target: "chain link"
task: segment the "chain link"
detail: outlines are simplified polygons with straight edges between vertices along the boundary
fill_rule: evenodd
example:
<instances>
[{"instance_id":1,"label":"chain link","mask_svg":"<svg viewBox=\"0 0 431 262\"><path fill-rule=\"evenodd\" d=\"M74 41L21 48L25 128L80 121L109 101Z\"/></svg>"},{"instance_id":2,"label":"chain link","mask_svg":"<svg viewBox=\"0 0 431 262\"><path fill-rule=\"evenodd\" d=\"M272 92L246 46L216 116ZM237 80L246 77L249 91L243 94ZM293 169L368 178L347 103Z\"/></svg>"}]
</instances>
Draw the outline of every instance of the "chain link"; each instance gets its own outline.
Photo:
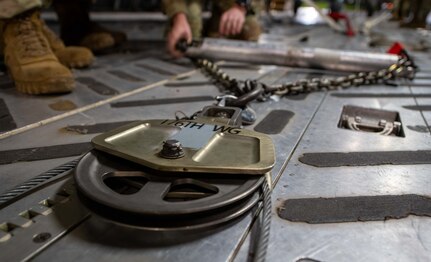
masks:
<instances>
[{"instance_id":1,"label":"chain link","mask_svg":"<svg viewBox=\"0 0 431 262\"><path fill-rule=\"evenodd\" d=\"M281 84L267 85L256 80L250 80L240 81L230 76L222 70L214 63L206 59L200 59L194 60L196 66L201 69L206 73L218 84L222 85L224 89L235 94L240 102L235 103L233 100L229 105L238 106L244 106L249 102L256 99L264 100L271 95L277 95L282 96L292 94L306 93L330 90L335 90L349 88L355 86L367 85L380 83L401 78L413 79L416 72L416 67L412 61L404 57L400 57L398 61L394 64L385 69L375 71L354 73L349 75L333 78L324 78L302 79L293 82L289 82Z\"/></svg>"}]
</instances>

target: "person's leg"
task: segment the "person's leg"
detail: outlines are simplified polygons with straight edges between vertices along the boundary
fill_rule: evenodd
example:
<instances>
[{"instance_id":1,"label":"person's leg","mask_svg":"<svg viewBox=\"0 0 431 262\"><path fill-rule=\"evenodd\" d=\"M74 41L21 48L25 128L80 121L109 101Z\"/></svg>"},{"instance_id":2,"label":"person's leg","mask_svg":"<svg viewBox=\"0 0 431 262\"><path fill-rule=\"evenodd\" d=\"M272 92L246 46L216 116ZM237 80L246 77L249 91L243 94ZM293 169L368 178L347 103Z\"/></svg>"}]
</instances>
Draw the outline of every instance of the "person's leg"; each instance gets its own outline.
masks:
<instances>
[{"instance_id":1,"label":"person's leg","mask_svg":"<svg viewBox=\"0 0 431 262\"><path fill-rule=\"evenodd\" d=\"M79 45L81 41L89 32L90 19L87 0L54 0L53 3L54 10L56 11L60 25L60 35L62 39L66 45Z\"/></svg>"},{"instance_id":2,"label":"person's leg","mask_svg":"<svg viewBox=\"0 0 431 262\"><path fill-rule=\"evenodd\" d=\"M263 1L259 0L252 0L252 6L254 13L252 14L247 15L245 21L242 32L240 34L239 39L243 40L252 41L257 41L262 31L262 29L261 24L259 20L259 16L261 12L263 4Z\"/></svg>"},{"instance_id":3,"label":"person's leg","mask_svg":"<svg viewBox=\"0 0 431 262\"><path fill-rule=\"evenodd\" d=\"M410 13L413 17L411 21L406 22L402 23L401 24L402 27L408 27L412 28L425 27L426 25L426 17L428 13L426 9L425 5L426 0L414 0L410 1Z\"/></svg>"},{"instance_id":4,"label":"person's leg","mask_svg":"<svg viewBox=\"0 0 431 262\"><path fill-rule=\"evenodd\" d=\"M418 22L418 14L419 14L422 3L422 0L415 0L411 1L411 12L413 16L412 22L413 24L417 24Z\"/></svg>"},{"instance_id":5,"label":"person's leg","mask_svg":"<svg viewBox=\"0 0 431 262\"><path fill-rule=\"evenodd\" d=\"M330 10L332 12L337 13L341 12L342 8L343 5L341 0L329 0Z\"/></svg>"},{"instance_id":6,"label":"person's leg","mask_svg":"<svg viewBox=\"0 0 431 262\"><path fill-rule=\"evenodd\" d=\"M102 50L124 42L127 38L124 33L120 32L111 31L90 20L89 12L92 0L53 0L53 6L57 14L60 23L61 31L61 37L66 45L79 45L87 47L92 50L97 52Z\"/></svg>"},{"instance_id":7,"label":"person's leg","mask_svg":"<svg viewBox=\"0 0 431 262\"><path fill-rule=\"evenodd\" d=\"M193 39L200 39L202 36L203 25L202 18L202 4L201 0L190 0L187 2L187 6L188 12L187 17L192 33Z\"/></svg>"},{"instance_id":8,"label":"person's leg","mask_svg":"<svg viewBox=\"0 0 431 262\"><path fill-rule=\"evenodd\" d=\"M51 48L61 63L68 67L75 68L85 67L91 64L94 58L90 50L86 49L87 48L75 47L65 48L63 42L57 37L55 33L50 30L42 20L40 20L41 24L42 31L44 35L48 41ZM2 8L0 12L0 18L9 18L15 15L34 8L38 8L46 5L45 1L41 0L29 0L25 1L11 0L2 0L0 4Z\"/></svg>"},{"instance_id":9,"label":"person's leg","mask_svg":"<svg viewBox=\"0 0 431 262\"><path fill-rule=\"evenodd\" d=\"M42 7L44 5L44 1L42 0L30 0L26 1L10 0L1 0L0 3L0 19L8 19L12 18L29 10Z\"/></svg>"},{"instance_id":10,"label":"person's leg","mask_svg":"<svg viewBox=\"0 0 431 262\"><path fill-rule=\"evenodd\" d=\"M375 8L372 2L370 1L372 0L364 0L363 3L365 9L367 13L368 18L369 17L373 16L374 12L375 12Z\"/></svg>"},{"instance_id":11,"label":"person's leg","mask_svg":"<svg viewBox=\"0 0 431 262\"><path fill-rule=\"evenodd\" d=\"M430 12L431 4L429 0L421 0L419 4L419 7L415 15L416 15L417 19L416 21L418 25L418 27L426 27L426 20L429 13Z\"/></svg>"},{"instance_id":12,"label":"person's leg","mask_svg":"<svg viewBox=\"0 0 431 262\"><path fill-rule=\"evenodd\" d=\"M38 10L33 9L26 11L22 8L21 13L7 19L2 20L2 33L1 37L3 44L3 51L5 59L5 63L18 91L29 94L45 94L69 92L74 88L74 80L71 72L67 68L60 64L57 58L52 51L48 42L42 31L41 22ZM10 0L0 2L0 17L4 18L17 13L18 11L13 12L10 10L3 12L3 5ZM5 5L10 7L11 5Z\"/></svg>"},{"instance_id":13,"label":"person's leg","mask_svg":"<svg viewBox=\"0 0 431 262\"><path fill-rule=\"evenodd\" d=\"M256 15L250 15L246 17L242 32L240 34L237 38L243 40L252 41L256 41L258 40L261 33L261 26L259 21Z\"/></svg>"},{"instance_id":14,"label":"person's leg","mask_svg":"<svg viewBox=\"0 0 431 262\"><path fill-rule=\"evenodd\" d=\"M302 4L302 0L294 0L293 7L293 11L295 16L296 16L298 11Z\"/></svg>"},{"instance_id":15,"label":"person's leg","mask_svg":"<svg viewBox=\"0 0 431 262\"><path fill-rule=\"evenodd\" d=\"M404 11L404 6L405 0L398 0L397 11L398 20L402 20L404 18L404 14L403 9Z\"/></svg>"},{"instance_id":16,"label":"person's leg","mask_svg":"<svg viewBox=\"0 0 431 262\"><path fill-rule=\"evenodd\" d=\"M211 16L209 19L205 24L204 32L204 36L213 37L217 38L221 37L219 33L219 26L222 13L222 11L219 6L215 3L213 1L213 4L211 12Z\"/></svg>"},{"instance_id":17,"label":"person's leg","mask_svg":"<svg viewBox=\"0 0 431 262\"><path fill-rule=\"evenodd\" d=\"M234 39L252 41L257 41L261 33L261 26L259 21L258 16L261 10L260 1L253 1L254 14L250 14L245 17L245 21L241 33L237 35L231 36L228 38ZM209 37L220 37L219 30L219 26L221 17L223 13L223 9L216 5L213 5L212 15L207 25L206 32Z\"/></svg>"}]
</instances>

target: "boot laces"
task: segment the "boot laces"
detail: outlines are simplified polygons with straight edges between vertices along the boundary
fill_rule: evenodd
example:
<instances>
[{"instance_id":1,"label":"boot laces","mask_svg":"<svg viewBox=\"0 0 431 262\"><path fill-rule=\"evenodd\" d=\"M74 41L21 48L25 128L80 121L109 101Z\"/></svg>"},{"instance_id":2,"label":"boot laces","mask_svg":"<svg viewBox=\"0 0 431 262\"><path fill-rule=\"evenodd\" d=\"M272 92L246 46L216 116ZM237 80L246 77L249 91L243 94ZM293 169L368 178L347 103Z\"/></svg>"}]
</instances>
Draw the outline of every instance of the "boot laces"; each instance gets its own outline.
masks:
<instances>
[{"instance_id":1,"label":"boot laces","mask_svg":"<svg viewBox=\"0 0 431 262\"><path fill-rule=\"evenodd\" d=\"M21 19L18 24L16 32L17 36L18 44L21 45L22 55L25 57L34 57L41 56L45 55L49 53L49 49L41 34L38 34L36 26L32 22L28 16L27 18Z\"/></svg>"}]
</instances>

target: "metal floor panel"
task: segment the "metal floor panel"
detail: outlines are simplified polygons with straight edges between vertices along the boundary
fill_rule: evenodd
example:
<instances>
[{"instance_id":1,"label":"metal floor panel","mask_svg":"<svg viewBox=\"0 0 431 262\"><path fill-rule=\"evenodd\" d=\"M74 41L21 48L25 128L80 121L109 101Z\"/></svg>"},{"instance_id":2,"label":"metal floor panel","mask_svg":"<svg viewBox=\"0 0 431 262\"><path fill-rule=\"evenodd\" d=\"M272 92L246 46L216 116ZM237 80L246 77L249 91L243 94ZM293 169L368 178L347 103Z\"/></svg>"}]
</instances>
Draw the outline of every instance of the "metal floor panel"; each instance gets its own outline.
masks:
<instances>
[{"instance_id":1,"label":"metal floor panel","mask_svg":"<svg viewBox=\"0 0 431 262\"><path fill-rule=\"evenodd\" d=\"M406 130L406 138L383 138L376 135L337 129L337 125L343 105L354 105L388 109L399 111L404 126L426 125L420 111L410 112L402 107L403 105L428 104L429 98L383 99L370 99L334 98L329 93L302 139L273 191L273 217L267 261L297 261L309 259L319 261L429 261L431 241L429 237L431 223L429 218L410 216L404 219L381 222L365 222L313 225L299 222L289 222L278 217L277 209L285 199L312 197L334 197L358 195L414 194L431 195L429 174L430 165L398 166L319 168L305 165L297 160L303 153L312 152L395 150L412 149L410 150L430 149L430 133L421 131ZM413 87L409 90L407 82L407 87L364 87L346 90L342 93L363 93L386 94L390 93L417 94L430 94L429 87ZM248 236L235 261L247 261L252 239ZM420 68L428 68L429 59L421 59ZM430 112L422 112L423 116L429 121ZM425 85L427 80L414 80ZM424 53L420 53L419 57L424 58Z\"/></svg>"},{"instance_id":2,"label":"metal floor panel","mask_svg":"<svg viewBox=\"0 0 431 262\"><path fill-rule=\"evenodd\" d=\"M146 232L141 232L134 230L125 235L122 229L123 236L130 236L125 239L119 236L112 225L94 224L98 222L90 219L86 221L73 231L56 243L55 247L49 248L39 255L34 258L33 261L54 261L58 260L67 261L93 261L97 260L110 261L117 261L126 259L128 261L176 261L185 257L187 261L197 261L208 259L214 261L227 261L231 258L230 248L236 245L243 234L244 228L251 221L250 217L246 217L233 226L227 227L226 230L218 232L201 239L165 247L152 246L148 244L148 240L142 244L139 239L145 236ZM132 237L134 244L128 242Z\"/></svg>"},{"instance_id":3,"label":"metal floor panel","mask_svg":"<svg viewBox=\"0 0 431 262\"><path fill-rule=\"evenodd\" d=\"M84 114L76 115L29 132L17 135L2 141L3 145L8 145L16 147L16 142L26 140L25 136L33 136L39 132L50 132L46 137L58 142L69 143L88 141L93 135L80 135L69 131L65 132L62 128L68 125L91 123L95 120L98 122L127 120L131 119L172 118L176 109L191 114L208 104L208 101L190 104L178 104L143 107L113 108L108 105L88 111ZM278 102L260 103L253 103L253 109L263 113L258 115L257 123L271 110L282 109L291 110L302 117L293 117L280 135L273 136L276 145L277 155L277 163L273 173L275 178L279 173L287 157L294 148L301 135L325 94L319 93L310 95L303 101L284 99ZM226 252L218 252L212 256L218 261L225 261L233 254L235 247L239 245L239 240L250 223L250 217L225 231L211 236L204 241L198 241L178 246L180 247L153 248L153 251L146 249L139 249L132 253L127 249L120 247L114 249L116 254L127 255L127 260L133 260L148 256L149 259L155 259L169 261L191 250L204 250L209 243L217 243L218 248L222 248ZM89 246L88 240L76 240L75 234L82 235L92 226L90 219L62 240L57 244L66 246L62 249L65 253L58 252L57 245L51 253L49 249L36 259L44 259L46 255L51 258L68 254L71 260L82 259L82 252L72 252L83 245L95 256L109 258L112 254L112 247L108 250L102 245ZM205 87L171 88L160 86L146 92L121 100L126 101L186 95L199 95L206 94L214 96L219 93L216 87L210 86ZM237 76L252 75L256 76L256 72L252 73L245 71L237 71ZM32 146L50 145L49 140L35 142ZM201 79L200 74L196 74L183 81L194 81L194 78ZM227 238L233 241L222 241ZM201 253L196 253L197 259ZM75 253L73 255L67 252Z\"/></svg>"},{"instance_id":4,"label":"metal floor panel","mask_svg":"<svg viewBox=\"0 0 431 262\"><path fill-rule=\"evenodd\" d=\"M278 134L270 134L276 149L276 162L272 174L274 185L272 226L267 261L296 261L307 258L323 261L428 261L431 256L431 220L427 217L410 216L406 218L372 222L309 224L302 222L291 222L280 218L276 212L286 199L308 198L413 194L431 195L430 164L326 167L317 167L301 163L298 158L307 153L429 150L431 146L429 127L431 120L431 111L418 107L431 105L431 89L426 85L431 84L431 61L428 53L413 52L421 69L421 79L400 82L398 87L378 85L279 98L275 97L264 103L254 102L249 106L257 112L257 121L247 129L257 128L262 122L274 129L279 123L264 122L270 113L280 109L291 113L291 117ZM145 119L174 118L176 111L189 115L212 103L212 98L220 94L220 90L200 72L194 72L187 60L171 60L161 52L160 43L152 47L154 51L142 51L137 41L125 48L136 48L136 52L115 54L98 57L95 66L75 73L78 83L76 92L63 96L33 97L17 94L5 75L0 77L0 96L5 102L19 128L63 113L52 109L49 105L62 100L69 100L79 108L117 96L112 90L122 94L147 86L152 87L123 98L45 124L0 140L0 151L73 144L89 142L99 132L81 133L66 128L128 121ZM52 214L37 217L37 224L19 232L20 236L33 235L40 229L56 231L58 239L51 239L43 251L33 257L33 261L95 261L143 261L201 261L246 261L253 242L255 211L213 232L181 242L160 244L143 230L124 230L88 213L72 192L71 201L60 207L54 206ZM335 33L325 26L303 27L296 25L272 24L262 42L275 40L299 46L376 51L384 51L388 46L369 47L365 36L350 38ZM399 112L405 137L383 136L337 128L342 110L346 104ZM240 79L260 79L266 83L283 82L334 74L320 70L307 70L279 67L226 63L221 66L229 74ZM29 179L78 157L56 158L0 165L0 194ZM65 178L20 199L0 211L0 223L9 220L66 187L74 189L69 180L70 173L64 173ZM414 38L418 33L403 29L391 35L386 32L386 37L391 39ZM127 29L129 36L137 35L144 25L134 25ZM62 220L69 215L75 219L73 226L65 227ZM185 72L193 72L181 78L174 77ZM39 248L33 244L24 245L32 250ZM308 36L308 41L300 42L303 36ZM396 30L390 23L387 30ZM160 39L158 32L153 32L155 38ZM21 240L18 235L13 241Z\"/></svg>"},{"instance_id":5,"label":"metal floor panel","mask_svg":"<svg viewBox=\"0 0 431 262\"><path fill-rule=\"evenodd\" d=\"M309 152L344 152L414 150L429 149L431 145L430 134L406 130L405 138L393 137L384 137L374 134L357 132L336 128L343 104L355 105L399 111L403 125L423 125L424 121L419 112L403 109L402 105L414 103L414 99L351 99L345 100L328 95L305 134L287 167L273 191L274 210L270 244L267 257L268 261L296 261L302 258L314 259L320 261L382 261L386 260L397 261L427 261L431 255L430 251L431 240L428 236L431 230L429 218L411 216L404 219L381 222L364 222L314 225L298 222L289 222L278 217L277 211L283 200L299 198L341 197L350 196L414 194L429 196L431 183L429 176L430 165L393 166L389 165L361 167L332 167L319 168L303 164L297 160L303 154ZM395 257L394 250L402 250ZM361 92L369 91L361 87ZM384 90L389 88L379 88L380 92Z\"/></svg>"},{"instance_id":6,"label":"metal floor panel","mask_svg":"<svg viewBox=\"0 0 431 262\"><path fill-rule=\"evenodd\" d=\"M154 58L135 59L131 64L131 60L126 60L122 65L110 66L104 65L106 60L110 61L116 59L109 57L101 57L102 62L96 62L95 67L102 67L98 69L74 70L77 85L75 91L65 95L43 96L30 96L17 93L13 87L0 89L0 98L6 101L7 106L18 127L27 125L55 116L73 109L82 107L137 88L157 82L176 75L190 71L190 69ZM136 65L150 65L151 69L139 67ZM158 71L169 72L169 76ZM142 77L141 81L137 81L138 77ZM30 110L33 108L37 108L37 110Z\"/></svg>"},{"instance_id":7,"label":"metal floor panel","mask_svg":"<svg viewBox=\"0 0 431 262\"><path fill-rule=\"evenodd\" d=\"M89 125L93 124L156 118L175 118L174 112L178 110L190 115L207 105L211 101L204 101L191 103L146 106L119 108L114 108L109 104L87 111L76 114L55 122L0 140L0 145L1 151L30 148L44 147L56 145L61 145L88 142L97 134L79 134L75 132L66 130L67 127L73 125ZM206 96L210 98L219 94L218 90L215 86L182 88L173 88L162 86L158 86L153 90L149 90L133 97L117 101L144 100L152 100L156 98L163 99L175 97L183 97ZM37 175L40 170L45 171L55 167L48 160L45 170L43 168L29 169L29 165L37 165L40 163L32 162L20 162L10 165L0 165L0 178L2 186L1 191L3 192L24 181L32 176ZM18 176L11 170L16 170L17 173L22 173L25 169L29 170L25 177Z\"/></svg>"},{"instance_id":8,"label":"metal floor panel","mask_svg":"<svg viewBox=\"0 0 431 262\"><path fill-rule=\"evenodd\" d=\"M301 222L289 222L278 217L277 211L284 200L299 198L341 197L350 196L414 194L429 196L431 183L429 172L431 165L395 166L390 165L361 167L331 167L319 168L303 164L297 160L302 154L310 152L346 152L369 151L424 150L431 148L430 133L404 129L406 138L394 137L382 137L375 134L355 132L350 130L339 129L337 126L343 105L353 105L398 111L404 126L423 126L425 123L420 112L403 109L403 105L415 104L415 98L398 99L376 99L364 98L349 99L332 97L330 92L326 97L299 144L276 186L273 192L273 217L270 243L267 261L296 261L307 258L319 261L383 261L388 259L392 261L427 261L431 254L429 250L431 243L429 238L424 236L431 231L429 218L411 216L404 219L381 222L366 222L312 225ZM390 87L365 87L357 89L346 90L342 93L410 93L407 87L394 89ZM236 261L246 261L251 239L247 239L238 256ZM402 250L399 255L393 256L394 250Z\"/></svg>"}]
</instances>

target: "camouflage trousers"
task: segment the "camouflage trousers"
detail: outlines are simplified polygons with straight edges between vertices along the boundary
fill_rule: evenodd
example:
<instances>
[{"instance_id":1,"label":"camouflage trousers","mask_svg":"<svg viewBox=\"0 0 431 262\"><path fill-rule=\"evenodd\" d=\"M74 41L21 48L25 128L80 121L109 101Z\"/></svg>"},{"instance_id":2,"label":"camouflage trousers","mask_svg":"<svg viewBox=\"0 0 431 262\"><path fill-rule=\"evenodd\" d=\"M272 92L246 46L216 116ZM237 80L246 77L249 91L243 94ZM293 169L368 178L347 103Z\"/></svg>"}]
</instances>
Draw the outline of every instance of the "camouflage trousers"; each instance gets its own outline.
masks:
<instances>
[{"instance_id":1,"label":"camouflage trousers","mask_svg":"<svg viewBox=\"0 0 431 262\"><path fill-rule=\"evenodd\" d=\"M394 2L395 4L396 10L395 14L396 18L400 19L401 20L407 17L411 14L413 17L413 21L425 21L427 16L431 9L431 1L427 0L398 0Z\"/></svg>"},{"instance_id":2,"label":"camouflage trousers","mask_svg":"<svg viewBox=\"0 0 431 262\"><path fill-rule=\"evenodd\" d=\"M24 12L37 7L40 7L48 5L50 1L48 0L0 0L0 19L6 19L11 18Z\"/></svg>"},{"instance_id":3,"label":"camouflage trousers","mask_svg":"<svg viewBox=\"0 0 431 262\"><path fill-rule=\"evenodd\" d=\"M414 14L414 20L420 22L425 22L428 14L430 12L431 6L431 1L429 0L418 0L414 1L411 1L413 16Z\"/></svg>"},{"instance_id":4,"label":"camouflage trousers","mask_svg":"<svg viewBox=\"0 0 431 262\"><path fill-rule=\"evenodd\" d=\"M215 37L220 37L219 33L219 25L220 21L223 11L215 5L213 7L211 12L212 14L209 20L204 24L202 18L202 0L192 0L187 3L188 10L187 17L191 28L192 34L194 39L199 39L204 36ZM243 28L240 34L231 37L229 38L236 39L253 41L257 41L261 32L261 28L260 24L256 15L247 15L245 21Z\"/></svg>"}]
</instances>

